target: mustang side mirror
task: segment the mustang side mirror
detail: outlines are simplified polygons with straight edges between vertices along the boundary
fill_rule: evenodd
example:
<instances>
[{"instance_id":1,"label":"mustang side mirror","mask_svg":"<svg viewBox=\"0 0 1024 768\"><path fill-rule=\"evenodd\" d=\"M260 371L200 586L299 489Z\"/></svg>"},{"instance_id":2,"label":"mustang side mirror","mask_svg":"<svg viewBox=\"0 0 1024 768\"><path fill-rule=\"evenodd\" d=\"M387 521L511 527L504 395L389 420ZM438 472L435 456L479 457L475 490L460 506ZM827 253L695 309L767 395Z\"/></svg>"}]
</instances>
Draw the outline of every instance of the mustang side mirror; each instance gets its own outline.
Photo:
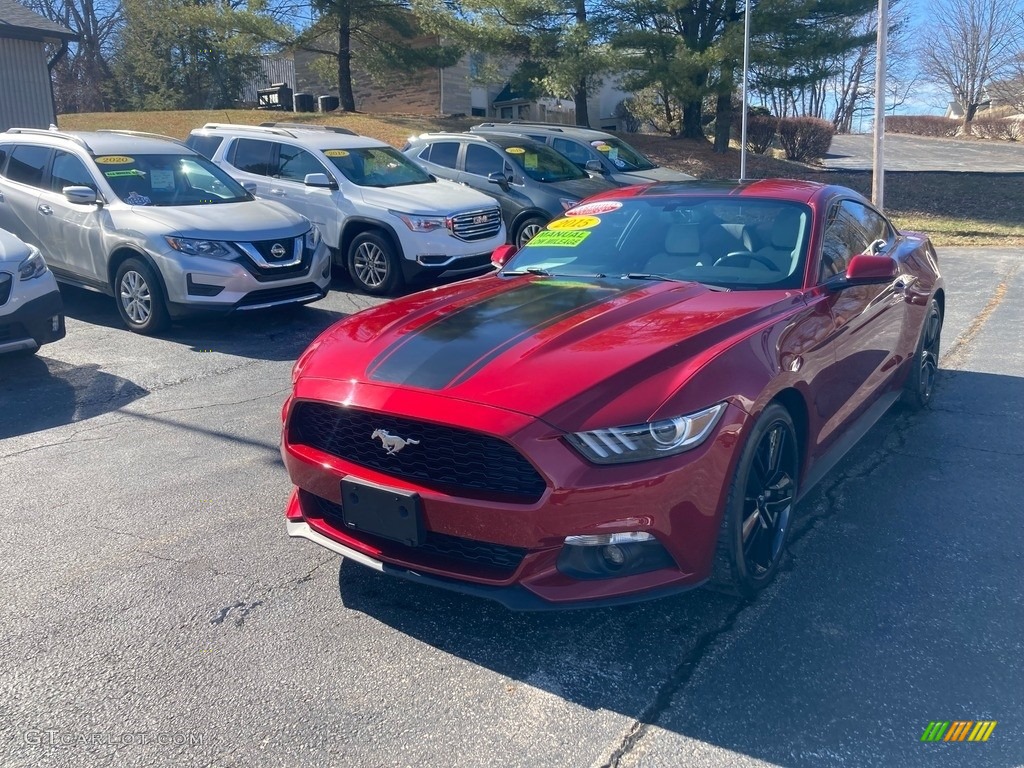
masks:
<instances>
[{"instance_id":1,"label":"mustang side mirror","mask_svg":"<svg viewBox=\"0 0 1024 768\"><path fill-rule=\"evenodd\" d=\"M888 283L895 279L898 273L898 268L895 260L888 256L882 256L859 254L850 259L845 275L834 278L827 283L828 287L833 290L841 290L848 287L864 285Z\"/></svg>"},{"instance_id":2,"label":"mustang side mirror","mask_svg":"<svg viewBox=\"0 0 1024 768\"><path fill-rule=\"evenodd\" d=\"M518 249L515 245L506 244L496 247L492 253L491 262L495 267L500 268L503 266L517 253Z\"/></svg>"},{"instance_id":3,"label":"mustang side mirror","mask_svg":"<svg viewBox=\"0 0 1024 768\"><path fill-rule=\"evenodd\" d=\"M304 175L304 186L318 188L336 188L336 183L329 179L327 175L323 173L312 173Z\"/></svg>"}]
</instances>

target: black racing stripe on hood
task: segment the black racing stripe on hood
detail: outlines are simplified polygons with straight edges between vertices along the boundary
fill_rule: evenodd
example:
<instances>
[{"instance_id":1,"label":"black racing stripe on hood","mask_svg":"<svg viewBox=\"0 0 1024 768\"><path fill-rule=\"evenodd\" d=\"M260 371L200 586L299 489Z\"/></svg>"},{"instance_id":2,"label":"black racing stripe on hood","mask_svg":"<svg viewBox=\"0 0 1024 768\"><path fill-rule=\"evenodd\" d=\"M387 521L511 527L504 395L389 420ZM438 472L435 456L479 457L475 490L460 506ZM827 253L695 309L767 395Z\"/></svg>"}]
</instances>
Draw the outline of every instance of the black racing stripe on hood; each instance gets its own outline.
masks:
<instances>
[{"instance_id":1,"label":"black racing stripe on hood","mask_svg":"<svg viewBox=\"0 0 1024 768\"><path fill-rule=\"evenodd\" d=\"M624 293L642 289L646 285L627 281L556 279L527 280L514 288L470 305L412 332L386 349L371 362L367 372L370 380L437 390L463 382L505 351L542 329Z\"/></svg>"}]
</instances>

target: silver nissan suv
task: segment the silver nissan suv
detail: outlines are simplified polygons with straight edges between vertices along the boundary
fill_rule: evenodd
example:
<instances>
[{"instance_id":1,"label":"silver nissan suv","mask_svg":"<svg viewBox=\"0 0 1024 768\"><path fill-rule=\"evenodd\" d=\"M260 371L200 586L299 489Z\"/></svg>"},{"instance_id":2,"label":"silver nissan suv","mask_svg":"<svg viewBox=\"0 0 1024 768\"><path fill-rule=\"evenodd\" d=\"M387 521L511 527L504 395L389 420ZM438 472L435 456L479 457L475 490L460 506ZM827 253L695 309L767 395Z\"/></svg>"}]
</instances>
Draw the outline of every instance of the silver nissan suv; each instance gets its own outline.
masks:
<instances>
[{"instance_id":1,"label":"silver nissan suv","mask_svg":"<svg viewBox=\"0 0 1024 768\"><path fill-rule=\"evenodd\" d=\"M160 136L123 131L75 132L14 128L0 134L0 225L40 250L59 281L114 295L123 322L134 332L152 334L166 327L172 318L199 313L226 313L317 301L326 294L330 281L330 257L317 229L306 218L277 202L259 200L222 170L180 142Z\"/></svg>"}]
</instances>

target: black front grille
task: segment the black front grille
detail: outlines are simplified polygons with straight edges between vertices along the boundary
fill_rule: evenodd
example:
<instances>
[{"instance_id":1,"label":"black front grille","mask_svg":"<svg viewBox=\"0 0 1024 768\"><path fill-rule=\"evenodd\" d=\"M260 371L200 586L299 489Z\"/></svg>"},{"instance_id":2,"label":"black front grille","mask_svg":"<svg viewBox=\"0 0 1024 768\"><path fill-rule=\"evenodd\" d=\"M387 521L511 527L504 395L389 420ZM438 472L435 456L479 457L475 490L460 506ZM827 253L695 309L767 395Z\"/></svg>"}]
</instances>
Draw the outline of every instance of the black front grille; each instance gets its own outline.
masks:
<instances>
[{"instance_id":1,"label":"black front grille","mask_svg":"<svg viewBox=\"0 0 1024 768\"><path fill-rule=\"evenodd\" d=\"M315 295L317 299L322 298L325 293L314 283L307 283L292 286L268 289L262 289L250 292L235 306L239 308L250 307L268 303L284 302L297 300Z\"/></svg>"},{"instance_id":2,"label":"black front grille","mask_svg":"<svg viewBox=\"0 0 1024 768\"><path fill-rule=\"evenodd\" d=\"M9 299L12 291L13 281L13 276L8 273L0 273L0 306L3 306Z\"/></svg>"},{"instance_id":3,"label":"black front grille","mask_svg":"<svg viewBox=\"0 0 1024 768\"><path fill-rule=\"evenodd\" d=\"M290 422L289 440L295 444L304 444L329 454L398 478L412 480L425 487L469 497L530 503L540 498L546 487L545 481L529 462L511 445L497 438L461 429L315 402L300 402L294 408ZM379 430L411 442L398 452L389 455L382 444L384 437L372 437Z\"/></svg>"},{"instance_id":4,"label":"black front grille","mask_svg":"<svg viewBox=\"0 0 1024 768\"><path fill-rule=\"evenodd\" d=\"M314 251L303 246L304 236L297 238L283 238L274 240L254 241L247 244L257 252L269 266L262 266L250 256L246 255L237 259L259 282L266 282L289 278L306 273L309 269ZM289 266L275 266L280 263L292 261L295 257L296 247L301 255L300 263ZM284 255L277 256L272 253L276 244L283 247L285 251Z\"/></svg>"},{"instance_id":5,"label":"black front grille","mask_svg":"<svg viewBox=\"0 0 1024 768\"><path fill-rule=\"evenodd\" d=\"M251 244L267 262L272 264L287 261L291 261L294 257L296 252L296 248L302 249L302 238L281 238L281 239L261 241L253 241ZM275 246L281 246L276 255L274 252ZM283 249L283 253L280 253L280 249Z\"/></svg>"},{"instance_id":6,"label":"black front grille","mask_svg":"<svg viewBox=\"0 0 1024 768\"><path fill-rule=\"evenodd\" d=\"M350 537L407 561L425 562L429 558L437 558L450 563L473 566L493 571L495 576L508 577L519 567L528 550L519 548L426 531L423 543L417 548L347 528L344 524L341 506L318 496L302 491L303 509L309 514L314 505L325 521L333 527ZM434 565L444 567L446 563L435 561Z\"/></svg>"},{"instance_id":7,"label":"black front grille","mask_svg":"<svg viewBox=\"0 0 1024 768\"><path fill-rule=\"evenodd\" d=\"M19 323L12 323L4 324L0 323L0 342L5 342L14 340L18 340L30 337L27 330L23 324Z\"/></svg>"},{"instance_id":8,"label":"black front grille","mask_svg":"<svg viewBox=\"0 0 1024 768\"><path fill-rule=\"evenodd\" d=\"M452 217L452 231L455 236L469 242L491 238L497 234L501 226L501 218L500 209L495 208L474 211Z\"/></svg>"}]
</instances>

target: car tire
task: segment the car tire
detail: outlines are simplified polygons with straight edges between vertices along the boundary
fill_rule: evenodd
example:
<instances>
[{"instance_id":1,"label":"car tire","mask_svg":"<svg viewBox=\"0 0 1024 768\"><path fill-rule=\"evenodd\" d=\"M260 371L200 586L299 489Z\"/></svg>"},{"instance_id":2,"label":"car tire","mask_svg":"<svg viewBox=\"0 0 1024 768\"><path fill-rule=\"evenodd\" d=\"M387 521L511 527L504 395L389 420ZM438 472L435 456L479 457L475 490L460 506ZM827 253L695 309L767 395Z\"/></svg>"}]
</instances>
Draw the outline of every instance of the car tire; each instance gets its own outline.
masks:
<instances>
[{"instance_id":1,"label":"car tire","mask_svg":"<svg viewBox=\"0 0 1024 768\"><path fill-rule=\"evenodd\" d=\"M547 221L538 217L534 217L528 219L520 224L516 231L515 240L515 244L517 248L521 248L534 236L546 226Z\"/></svg>"},{"instance_id":2,"label":"car tire","mask_svg":"<svg viewBox=\"0 0 1024 768\"><path fill-rule=\"evenodd\" d=\"M133 332L145 335L156 334L170 325L170 319L162 285L148 264L139 259L129 258L118 267L114 283L114 293L119 313L126 326Z\"/></svg>"},{"instance_id":3,"label":"car tire","mask_svg":"<svg viewBox=\"0 0 1024 768\"><path fill-rule=\"evenodd\" d=\"M793 421L788 411L778 403L771 403L762 413L753 426L744 444L730 487L717 545L709 587L748 599L754 597L772 581L784 556L791 528L799 480L800 450Z\"/></svg>"},{"instance_id":4,"label":"car tire","mask_svg":"<svg viewBox=\"0 0 1024 768\"><path fill-rule=\"evenodd\" d=\"M938 371L942 322L943 318L938 302L932 298L929 305L910 370L904 387L902 399L904 404L913 410L924 409L930 404Z\"/></svg>"},{"instance_id":5,"label":"car tire","mask_svg":"<svg viewBox=\"0 0 1024 768\"><path fill-rule=\"evenodd\" d=\"M364 232L353 239L347 254L346 265L350 276L357 287L367 293L375 295L389 295L396 292L403 284L401 268L394 246L388 238L374 232Z\"/></svg>"}]
</instances>

